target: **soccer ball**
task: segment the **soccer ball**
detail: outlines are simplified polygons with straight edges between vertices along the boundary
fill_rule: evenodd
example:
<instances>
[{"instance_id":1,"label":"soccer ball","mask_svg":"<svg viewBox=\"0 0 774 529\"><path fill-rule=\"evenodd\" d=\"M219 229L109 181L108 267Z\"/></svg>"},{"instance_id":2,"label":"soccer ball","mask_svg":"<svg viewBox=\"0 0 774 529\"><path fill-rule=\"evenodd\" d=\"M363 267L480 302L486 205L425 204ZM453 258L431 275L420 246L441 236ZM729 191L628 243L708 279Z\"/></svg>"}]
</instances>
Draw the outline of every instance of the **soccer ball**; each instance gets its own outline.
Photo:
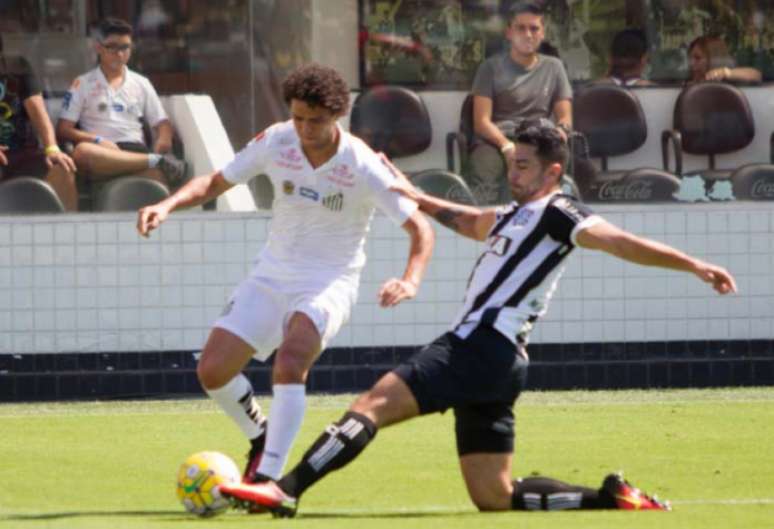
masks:
<instances>
[{"instance_id":1,"label":"soccer ball","mask_svg":"<svg viewBox=\"0 0 774 529\"><path fill-rule=\"evenodd\" d=\"M240 472L233 460L221 453L212 451L202 451L189 456L180 467L177 477L177 496L187 511L198 516L207 517L216 515L226 510L230 502L220 494L219 485L226 482L239 482L241 478Z\"/></svg>"}]
</instances>

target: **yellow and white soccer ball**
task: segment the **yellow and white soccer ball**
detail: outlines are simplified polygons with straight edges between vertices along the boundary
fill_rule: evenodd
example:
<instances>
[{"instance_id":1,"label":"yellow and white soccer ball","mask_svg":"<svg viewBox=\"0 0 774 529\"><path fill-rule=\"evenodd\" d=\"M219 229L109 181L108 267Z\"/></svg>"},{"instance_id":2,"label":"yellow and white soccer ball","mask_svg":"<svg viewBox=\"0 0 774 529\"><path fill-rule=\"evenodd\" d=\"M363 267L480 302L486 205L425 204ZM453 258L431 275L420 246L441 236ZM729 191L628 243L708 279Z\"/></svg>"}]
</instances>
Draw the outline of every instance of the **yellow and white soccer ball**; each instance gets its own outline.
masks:
<instances>
[{"instance_id":1,"label":"yellow and white soccer ball","mask_svg":"<svg viewBox=\"0 0 774 529\"><path fill-rule=\"evenodd\" d=\"M220 494L219 485L226 482L238 482L242 479L240 472L233 460L222 453L211 451L202 451L189 456L180 467L177 477L177 496L187 511L202 517L214 516L226 510L230 502Z\"/></svg>"}]
</instances>

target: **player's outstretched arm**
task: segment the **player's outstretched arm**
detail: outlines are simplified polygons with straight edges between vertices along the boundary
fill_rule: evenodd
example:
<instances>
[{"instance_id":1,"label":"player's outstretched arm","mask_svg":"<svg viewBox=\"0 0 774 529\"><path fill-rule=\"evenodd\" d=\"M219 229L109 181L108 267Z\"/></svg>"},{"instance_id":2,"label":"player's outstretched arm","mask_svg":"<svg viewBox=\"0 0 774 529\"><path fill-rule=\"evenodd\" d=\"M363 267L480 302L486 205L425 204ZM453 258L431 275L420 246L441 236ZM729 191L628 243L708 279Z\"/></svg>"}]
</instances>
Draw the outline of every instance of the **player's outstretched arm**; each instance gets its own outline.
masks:
<instances>
[{"instance_id":1,"label":"player's outstretched arm","mask_svg":"<svg viewBox=\"0 0 774 529\"><path fill-rule=\"evenodd\" d=\"M391 188L417 203L421 211L429 215L448 228L464 236L481 241L485 240L496 220L496 214L494 209L481 209L445 200L426 194L414 186L403 172L399 169L385 156L381 154L381 159L396 177L396 182Z\"/></svg>"},{"instance_id":2,"label":"player's outstretched arm","mask_svg":"<svg viewBox=\"0 0 774 529\"><path fill-rule=\"evenodd\" d=\"M731 274L722 267L696 259L668 245L634 235L603 220L579 232L576 239L579 245L585 248L603 251L615 256L641 265L667 268L689 272L694 274L704 281L712 285L718 293L725 294L737 291L736 283Z\"/></svg>"},{"instance_id":3,"label":"player's outstretched arm","mask_svg":"<svg viewBox=\"0 0 774 529\"><path fill-rule=\"evenodd\" d=\"M386 281L381 287L378 294L381 307L388 307L396 305L404 300L415 297L433 250L435 239L434 231L427 220L419 211L415 211L407 221L403 223L402 227L410 237L410 247L407 265L401 279L393 278Z\"/></svg>"},{"instance_id":4,"label":"player's outstretched arm","mask_svg":"<svg viewBox=\"0 0 774 529\"><path fill-rule=\"evenodd\" d=\"M209 175L194 177L169 197L155 204L142 208L138 211L137 230L142 236L147 237L152 230L158 228L166 219L170 213L176 209L196 206L209 201L222 194L234 186L223 178L223 174L219 171Z\"/></svg>"}]
</instances>

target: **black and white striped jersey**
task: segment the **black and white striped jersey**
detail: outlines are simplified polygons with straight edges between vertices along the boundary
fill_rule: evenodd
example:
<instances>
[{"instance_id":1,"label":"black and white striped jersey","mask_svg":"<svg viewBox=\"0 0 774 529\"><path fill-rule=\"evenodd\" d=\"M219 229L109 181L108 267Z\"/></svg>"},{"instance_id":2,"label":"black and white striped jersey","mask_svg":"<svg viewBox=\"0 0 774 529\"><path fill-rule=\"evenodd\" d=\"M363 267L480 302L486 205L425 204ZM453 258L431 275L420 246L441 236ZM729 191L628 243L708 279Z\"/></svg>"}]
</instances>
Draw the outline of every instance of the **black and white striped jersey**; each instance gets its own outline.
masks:
<instances>
[{"instance_id":1,"label":"black and white striped jersey","mask_svg":"<svg viewBox=\"0 0 774 529\"><path fill-rule=\"evenodd\" d=\"M536 320L544 314L564 268L563 262L575 246L577 232L602 220L586 206L571 196L556 193L522 205L513 203L498 210L496 221L487 240L487 247L478 259L470 276L463 306L452 327L454 333L464 339L480 324L492 326L515 343L526 343L528 334Z\"/></svg>"}]
</instances>

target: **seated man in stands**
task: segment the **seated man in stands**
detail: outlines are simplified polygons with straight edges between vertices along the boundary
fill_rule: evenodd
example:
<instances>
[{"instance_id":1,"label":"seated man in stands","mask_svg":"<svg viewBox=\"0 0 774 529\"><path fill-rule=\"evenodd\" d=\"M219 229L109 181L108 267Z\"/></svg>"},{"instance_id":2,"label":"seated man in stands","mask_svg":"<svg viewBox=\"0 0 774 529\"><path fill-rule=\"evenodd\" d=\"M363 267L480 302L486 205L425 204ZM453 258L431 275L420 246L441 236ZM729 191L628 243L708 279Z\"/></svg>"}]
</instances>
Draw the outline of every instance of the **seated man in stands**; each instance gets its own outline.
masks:
<instances>
[{"instance_id":1,"label":"seated man in stands","mask_svg":"<svg viewBox=\"0 0 774 529\"><path fill-rule=\"evenodd\" d=\"M646 35L641 29L629 28L619 32L614 36L611 46L609 58L609 68L607 76L596 82L628 87L635 86L651 86L655 84L644 78L643 74L648 62L648 45Z\"/></svg>"},{"instance_id":2,"label":"seated man in stands","mask_svg":"<svg viewBox=\"0 0 774 529\"><path fill-rule=\"evenodd\" d=\"M527 119L547 119L552 115L566 140L572 125L571 87L560 59L537 52L544 38L544 12L536 2L520 2L512 7L506 35L510 43L509 50L488 59L479 67L473 85L473 122L476 135L469 165L464 171L479 204L505 203L511 200L506 175L506 157L512 158L516 149L512 138L520 123Z\"/></svg>"},{"instance_id":3,"label":"seated man in stands","mask_svg":"<svg viewBox=\"0 0 774 529\"><path fill-rule=\"evenodd\" d=\"M5 179L21 175L38 176L46 175L47 180L55 190L68 212L77 209L77 195L74 176L75 166L72 160L67 154L60 152L55 139L54 129L46 110L38 80L27 61L21 56L7 56L3 54L2 38L0 35L0 178Z\"/></svg>"},{"instance_id":4,"label":"seated man in stands","mask_svg":"<svg viewBox=\"0 0 774 529\"><path fill-rule=\"evenodd\" d=\"M57 128L59 140L75 142L73 157L79 171L93 180L102 180L130 173L149 177L171 186L179 185L184 177L185 163L168 154L172 146L173 129L156 92L148 79L130 70L127 66L132 50L132 27L126 22L116 19L106 19L100 24L96 47L99 60L98 66L75 80L66 95ZM145 142L142 119L154 130L155 141L151 152Z\"/></svg>"}]
</instances>

